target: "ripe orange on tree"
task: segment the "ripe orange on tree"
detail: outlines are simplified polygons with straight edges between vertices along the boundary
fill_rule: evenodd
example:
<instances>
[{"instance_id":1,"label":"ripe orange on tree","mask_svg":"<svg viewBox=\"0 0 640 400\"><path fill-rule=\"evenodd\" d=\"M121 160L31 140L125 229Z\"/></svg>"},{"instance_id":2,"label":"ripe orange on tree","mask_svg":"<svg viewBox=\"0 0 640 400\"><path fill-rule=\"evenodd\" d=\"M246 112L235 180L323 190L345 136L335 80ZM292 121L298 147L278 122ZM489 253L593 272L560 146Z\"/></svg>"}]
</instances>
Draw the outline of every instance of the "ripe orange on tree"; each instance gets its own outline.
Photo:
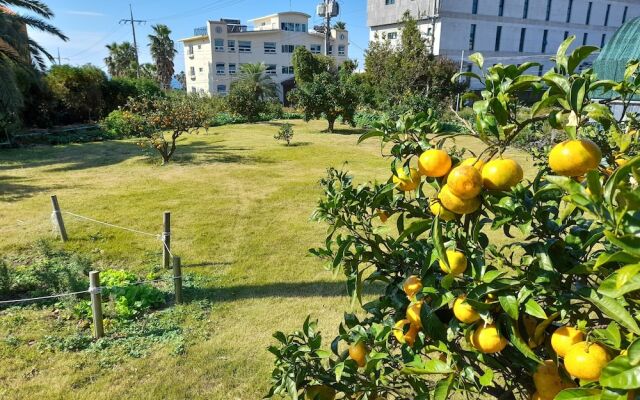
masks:
<instances>
[{"instance_id":1,"label":"ripe orange on tree","mask_svg":"<svg viewBox=\"0 0 640 400\"><path fill-rule=\"evenodd\" d=\"M407 319L403 319L396 322L393 329L393 333L398 342L402 344L407 344L411 347L413 346L417 337L419 331L419 327L413 324ZM403 331L408 324L408 329L406 333Z\"/></svg>"},{"instance_id":2,"label":"ripe orange on tree","mask_svg":"<svg viewBox=\"0 0 640 400\"><path fill-rule=\"evenodd\" d=\"M471 214L480 208L481 203L480 199L476 197L469 199L463 199L457 196L450 190L449 186L445 184L441 189L438 195L438 198L443 206L448 210L452 211L453 213L462 215L465 214Z\"/></svg>"},{"instance_id":3,"label":"ripe orange on tree","mask_svg":"<svg viewBox=\"0 0 640 400\"><path fill-rule=\"evenodd\" d=\"M406 317L410 322L413 325L419 328L422 328L422 326L420 314L423 303L423 301L418 301L410 304L407 309L406 313Z\"/></svg>"},{"instance_id":4,"label":"ripe orange on tree","mask_svg":"<svg viewBox=\"0 0 640 400\"><path fill-rule=\"evenodd\" d=\"M590 381L594 381L599 379L603 368L611 360L605 348L598 344L582 341L571 346L567 352L564 361L565 368L569 374L577 378Z\"/></svg>"},{"instance_id":5,"label":"ripe orange on tree","mask_svg":"<svg viewBox=\"0 0 640 400\"><path fill-rule=\"evenodd\" d=\"M468 324L472 324L480 319L480 315L470 304L466 302L466 295L461 295L454 301L453 308L453 312L456 318L461 322Z\"/></svg>"},{"instance_id":6,"label":"ripe orange on tree","mask_svg":"<svg viewBox=\"0 0 640 400\"><path fill-rule=\"evenodd\" d=\"M349 356L351 359L355 361L357 365L361 368L366 365L366 358L368 351L365 342L361 340L351 345L348 350Z\"/></svg>"},{"instance_id":7,"label":"ripe orange on tree","mask_svg":"<svg viewBox=\"0 0 640 400\"><path fill-rule=\"evenodd\" d=\"M481 191L483 186L482 181L482 176L474 166L462 165L452 169L447 178L447 186L452 193L461 199L468 200L476 197Z\"/></svg>"},{"instance_id":8,"label":"ripe orange on tree","mask_svg":"<svg viewBox=\"0 0 640 400\"><path fill-rule=\"evenodd\" d=\"M421 291L423 287L421 279L417 276L413 275L407 278L403 284L403 290L409 299L412 299L415 295Z\"/></svg>"},{"instance_id":9,"label":"ripe orange on tree","mask_svg":"<svg viewBox=\"0 0 640 400\"><path fill-rule=\"evenodd\" d=\"M441 177L447 174L451 168L452 164L452 161L450 157L445 151L438 149L430 149L421 154L418 161L418 167L421 174L428 177Z\"/></svg>"},{"instance_id":10,"label":"ripe orange on tree","mask_svg":"<svg viewBox=\"0 0 640 400\"><path fill-rule=\"evenodd\" d=\"M572 382L568 382L563 380L559 372L558 367L552 360L545 360L543 364L539 365L536 371L533 375L533 380L537 391L542 398L546 398L553 399L558 393L564 389L575 386Z\"/></svg>"},{"instance_id":11,"label":"ripe orange on tree","mask_svg":"<svg viewBox=\"0 0 640 400\"><path fill-rule=\"evenodd\" d=\"M480 325L472 334L470 340L472 345L479 351L483 353L496 353L501 351L506 347L508 343L505 337L500 333L495 324L489 324L485 325Z\"/></svg>"},{"instance_id":12,"label":"ripe orange on tree","mask_svg":"<svg viewBox=\"0 0 640 400\"><path fill-rule=\"evenodd\" d=\"M410 168L408 175L403 168L399 168L395 171L397 175L393 175L393 182L399 190L404 191L412 191L416 189L419 185L421 180L419 172L415 168Z\"/></svg>"},{"instance_id":13,"label":"ripe orange on tree","mask_svg":"<svg viewBox=\"0 0 640 400\"><path fill-rule=\"evenodd\" d=\"M471 157L464 160L458 165L463 166L472 166L478 170L478 172L482 172L482 170L484 167L486 163L482 160L475 157Z\"/></svg>"},{"instance_id":14,"label":"ripe orange on tree","mask_svg":"<svg viewBox=\"0 0 640 400\"><path fill-rule=\"evenodd\" d=\"M565 356L571 346L575 344L584 340L584 334L579 330L575 328L568 326L562 326L554 331L551 337L551 343L552 347L558 356L563 357Z\"/></svg>"},{"instance_id":15,"label":"ripe orange on tree","mask_svg":"<svg viewBox=\"0 0 640 400\"><path fill-rule=\"evenodd\" d=\"M455 276L459 276L465 272L467 268L467 259L465 255L461 252L453 250L447 250L446 254L449 266L448 266L441 260L439 260L439 265L441 269L444 273L451 274Z\"/></svg>"},{"instance_id":16,"label":"ripe orange on tree","mask_svg":"<svg viewBox=\"0 0 640 400\"><path fill-rule=\"evenodd\" d=\"M576 139L565 141L555 145L549 154L549 166L556 174L573 177L583 175L590 170L597 169L602 158L602 152L598 145L592 141L587 139Z\"/></svg>"},{"instance_id":17,"label":"ripe orange on tree","mask_svg":"<svg viewBox=\"0 0 640 400\"><path fill-rule=\"evenodd\" d=\"M456 219L456 214L444 208L438 199L430 199L430 205L429 209L434 215L439 216L442 220L446 221L450 221Z\"/></svg>"},{"instance_id":18,"label":"ripe orange on tree","mask_svg":"<svg viewBox=\"0 0 640 400\"><path fill-rule=\"evenodd\" d=\"M511 159L500 158L487 162L482 171L482 176L483 184L487 189L504 191L509 190L523 179L524 174L520 165L515 161Z\"/></svg>"}]
</instances>

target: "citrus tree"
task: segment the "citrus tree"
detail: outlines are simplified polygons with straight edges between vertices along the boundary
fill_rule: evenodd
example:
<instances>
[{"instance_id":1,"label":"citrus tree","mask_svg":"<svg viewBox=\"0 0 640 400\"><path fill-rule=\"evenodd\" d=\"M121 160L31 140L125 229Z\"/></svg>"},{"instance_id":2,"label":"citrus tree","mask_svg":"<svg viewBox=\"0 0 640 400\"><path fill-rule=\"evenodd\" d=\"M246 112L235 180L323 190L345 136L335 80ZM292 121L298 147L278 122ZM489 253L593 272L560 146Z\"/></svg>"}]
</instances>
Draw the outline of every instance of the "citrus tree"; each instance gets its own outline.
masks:
<instances>
[{"instance_id":1,"label":"citrus tree","mask_svg":"<svg viewBox=\"0 0 640 400\"><path fill-rule=\"evenodd\" d=\"M463 132L455 132L429 112L383 121L360 139L380 138L391 167L390 182L356 185L346 172L332 169L321 182L326 193L313 216L331 226L324 246L311 252L327 260L330 270L346 274L348 292L363 311L345 315L337 336L324 345L315 323L307 318L301 330L292 334L274 333L278 343L269 349L276 357L269 397L320 399L446 399L450 398L547 399L631 399L640 384L640 291L640 164L637 115L616 118L608 103L591 100L595 93L607 93L624 103L640 90L639 62L630 62L622 82L597 80L592 70L578 68L596 48L582 47L567 55L571 37L558 50L555 67L539 78L526 72L537 64L495 65L485 70L480 53L469 57L483 73L463 73L484 85L481 96L474 99L475 124L466 124ZM536 170L523 171L519 163L503 153L523 129L546 121L569 138L545 152L534 155ZM485 144L478 154L450 145L460 135L472 135ZM542 99L525 112L517 106L518 95L531 90L542 91ZM380 295L362 305L363 289Z\"/></svg>"}]
</instances>

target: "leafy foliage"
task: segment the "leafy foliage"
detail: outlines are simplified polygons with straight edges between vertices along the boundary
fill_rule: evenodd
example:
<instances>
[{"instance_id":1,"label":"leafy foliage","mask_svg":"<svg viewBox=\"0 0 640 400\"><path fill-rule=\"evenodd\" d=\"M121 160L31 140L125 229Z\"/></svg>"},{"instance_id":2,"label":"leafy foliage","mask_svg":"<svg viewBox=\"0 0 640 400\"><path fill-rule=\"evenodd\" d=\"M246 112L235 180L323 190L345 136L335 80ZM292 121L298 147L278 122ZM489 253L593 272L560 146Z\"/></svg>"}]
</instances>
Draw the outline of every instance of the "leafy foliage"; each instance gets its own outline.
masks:
<instances>
[{"instance_id":1,"label":"leafy foliage","mask_svg":"<svg viewBox=\"0 0 640 400\"><path fill-rule=\"evenodd\" d=\"M246 118L251 122L257 121L260 114L268 111L270 105L278 100L278 88L276 83L266 73L266 65L260 64L245 64L241 66L241 76L238 80L233 82L228 96L227 101L230 110L236 114Z\"/></svg>"},{"instance_id":2,"label":"leafy foliage","mask_svg":"<svg viewBox=\"0 0 640 400\"><path fill-rule=\"evenodd\" d=\"M566 379L569 366L545 343L558 325L576 326L585 333L587 340L604 347L611 358L597 381L569 382L555 399L624 399L631 390L640 388L640 337L638 297L640 269L640 202L638 186L640 171L637 137L637 114L628 114L625 119L616 119L607 105L591 100L597 90L614 91L619 99L640 88L636 62L630 63L624 85L619 82L597 81L591 70L577 68L593 49L580 47L570 54L565 53L574 38L570 38L558 49L555 68L541 77L525 74L535 64L495 65L480 74L464 73L486 85L473 104L474 123L463 120L464 132L439 122L436 112L428 112L383 119L359 140L379 138L394 178L399 168L404 171L426 150L438 148L462 134L479 138L487 147L479 154L471 154L485 161L500 156L522 131L542 121L572 138L589 138L600 145L603 156L598 167L582 177L555 176L547 165L547 153L536 154L537 169L531 181L522 181L508 190L484 190L480 210L447 221L430 213L428 192L441 189L447 178L425 178L415 190L401 193L393 182L356 185L347 172L331 169L321 184L325 193L313 217L330 225L324 245L310 252L326 260L329 270L344 273L353 304L361 304L364 287L382 284L382 296L362 305L364 315L345 314L338 336L331 341L330 352L323 350L321 336L307 317L301 332L275 334L278 344L269 349L276 357L270 396L285 395L296 400L310 385L327 385L347 399L447 399L454 391L468 398L530 398L534 385L532 377L543 360L552 360ZM507 347L484 353L477 350L478 330L489 325L497 327L497 334L506 339ZM444 273L439 264L449 265L446 249L456 249L465 255L469 265L467 272L458 276ZM419 318L421 328L413 342L399 340L393 327L405 318ZM478 316L476 322L462 323L451 312L451 303L461 295ZM516 104L519 93L530 90L543 90L543 98L524 114ZM365 362L360 368L346 347L363 342L367 352ZM419 291L409 297L402 285L412 274L422 279ZM502 230L505 239L500 243L491 242L487 231ZM449 149L455 164L465 155L466 149ZM483 71L483 57L476 53L469 58ZM376 219L395 221L395 230L379 223ZM586 361L581 367L593 367Z\"/></svg>"},{"instance_id":3,"label":"leafy foliage","mask_svg":"<svg viewBox=\"0 0 640 400\"><path fill-rule=\"evenodd\" d=\"M150 41L149 45L152 57L155 63L155 71L157 80L162 88L166 90L170 88L172 79L174 74L174 58L177 53L174 42L170 37L171 31L166 25L160 24L152 26L153 34L148 36Z\"/></svg>"},{"instance_id":4,"label":"leafy foliage","mask_svg":"<svg viewBox=\"0 0 640 400\"><path fill-rule=\"evenodd\" d=\"M279 140L285 141L287 145L288 146L289 146L294 134L293 127L290 123L285 123L280 126L278 133L274 136L274 139Z\"/></svg>"}]
</instances>

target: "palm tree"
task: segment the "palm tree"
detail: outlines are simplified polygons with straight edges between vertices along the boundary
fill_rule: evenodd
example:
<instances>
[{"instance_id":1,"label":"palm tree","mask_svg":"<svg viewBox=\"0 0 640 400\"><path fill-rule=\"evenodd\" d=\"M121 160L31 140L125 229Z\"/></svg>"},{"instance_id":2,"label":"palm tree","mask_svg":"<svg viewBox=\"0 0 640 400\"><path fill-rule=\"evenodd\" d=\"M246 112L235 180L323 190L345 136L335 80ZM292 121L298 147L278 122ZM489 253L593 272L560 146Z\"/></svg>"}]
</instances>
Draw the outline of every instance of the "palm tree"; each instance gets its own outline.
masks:
<instances>
[{"instance_id":1,"label":"palm tree","mask_svg":"<svg viewBox=\"0 0 640 400\"><path fill-rule=\"evenodd\" d=\"M251 85L256 98L260 100L269 100L277 98L279 93L278 85L271 77L266 74L266 65L263 63L257 63L253 64L245 64L241 65L240 70L241 74L240 79L243 83Z\"/></svg>"},{"instance_id":2,"label":"palm tree","mask_svg":"<svg viewBox=\"0 0 640 400\"><path fill-rule=\"evenodd\" d=\"M113 77L135 77L137 69L136 58L136 51L133 45L129 42L124 42L120 44L114 42L114 43L105 46L109 51L109 55L104 60L109 73Z\"/></svg>"},{"instance_id":3,"label":"palm tree","mask_svg":"<svg viewBox=\"0 0 640 400\"><path fill-rule=\"evenodd\" d=\"M151 55L155 63L157 79L163 89L169 89L170 87L174 72L174 58L177 51L175 48L174 41L170 38L171 30L165 25L159 24L152 27L154 34L148 36Z\"/></svg>"},{"instance_id":4,"label":"palm tree","mask_svg":"<svg viewBox=\"0 0 640 400\"><path fill-rule=\"evenodd\" d=\"M52 18L54 14L48 6L39 0L0 0L0 114L15 112L22 103L22 96L16 84L15 68L21 68L32 69L32 60L40 70L44 70L46 66L45 59L53 61L53 57L39 44L27 36L27 28L35 29L55 36L64 41L69 40L59 29L45 21ZM10 7L24 9L36 15L26 15L17 13L11 10Z\"/></svg>"},{"instance_id":5,"label":"palm tree","mask_svg":"<svg viewBox=\"0 0 640 400\"><path fill-rule=\"evenodd\" d=\"M346 23L342 21L339 21L334 24L334 29L341 30L346 30Z\"/></svg>"}]
</instances>

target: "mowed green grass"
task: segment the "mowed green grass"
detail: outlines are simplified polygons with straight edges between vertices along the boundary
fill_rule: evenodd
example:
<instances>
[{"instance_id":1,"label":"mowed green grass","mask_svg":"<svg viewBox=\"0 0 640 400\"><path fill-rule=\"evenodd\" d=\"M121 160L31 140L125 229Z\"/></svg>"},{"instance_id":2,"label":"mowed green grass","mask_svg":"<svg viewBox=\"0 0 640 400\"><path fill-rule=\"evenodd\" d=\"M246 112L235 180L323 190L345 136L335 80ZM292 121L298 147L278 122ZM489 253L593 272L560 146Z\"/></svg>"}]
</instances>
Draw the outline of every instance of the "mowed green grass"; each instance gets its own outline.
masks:
<instances>
[{"instance_id":1,"label":"mowed green grass","mask_svg":"<svg viewBox=\"0 0 640 400\"><path fill-rule=\"evenodd\" d=\"M176 307L184 316L184 329L199 329L198 337L188 342L185 355L173 355L169 348L159 343L146 358L125 358L113 368L101 368L95 353L39 351L38 344L56 326L73 331L73 326L55 319L50 309L13 309L0 313L0 394L11 399L123 398L148 399L170 398L260 399L267 391L273 358L265 348L274 342L270 335L276 330L291 331L300 327L307 314L319 319L328 346L345 311L351 311L342 277L333 279L319 260L308 255L308 248L322 244L327 226L308 220L322 194L318 183L328 168L346 166L360 182L388 179L389 165L380 155L380 143L374 139L357 146L357 131L346 128L336 134L320 133L326 123L296 121L293 146L287 147L273 139L279 123L224 126L181 139L174 162L164 167L144 154L132 140L20 149L0 152L0 219L3 223L0 255L26 252L37 238L52 237L50 195L57 194L62 209L147 232L161 233L163 211L172 211L172 251L182 258L185 275L202 277L192 295L212 301L204 316L192 317L190 305ZM121 267L144 275L153 264L159 264L160 244L156 239L92 224L65 216L69 237L64 249L91 254L99 267ZM532 161L522 152L510 152L527 169ZM2 338L17 337L21 345L10 347ZM458 144L477 149L478 143L465 139Z\"/></svg>"}]
</instances>

